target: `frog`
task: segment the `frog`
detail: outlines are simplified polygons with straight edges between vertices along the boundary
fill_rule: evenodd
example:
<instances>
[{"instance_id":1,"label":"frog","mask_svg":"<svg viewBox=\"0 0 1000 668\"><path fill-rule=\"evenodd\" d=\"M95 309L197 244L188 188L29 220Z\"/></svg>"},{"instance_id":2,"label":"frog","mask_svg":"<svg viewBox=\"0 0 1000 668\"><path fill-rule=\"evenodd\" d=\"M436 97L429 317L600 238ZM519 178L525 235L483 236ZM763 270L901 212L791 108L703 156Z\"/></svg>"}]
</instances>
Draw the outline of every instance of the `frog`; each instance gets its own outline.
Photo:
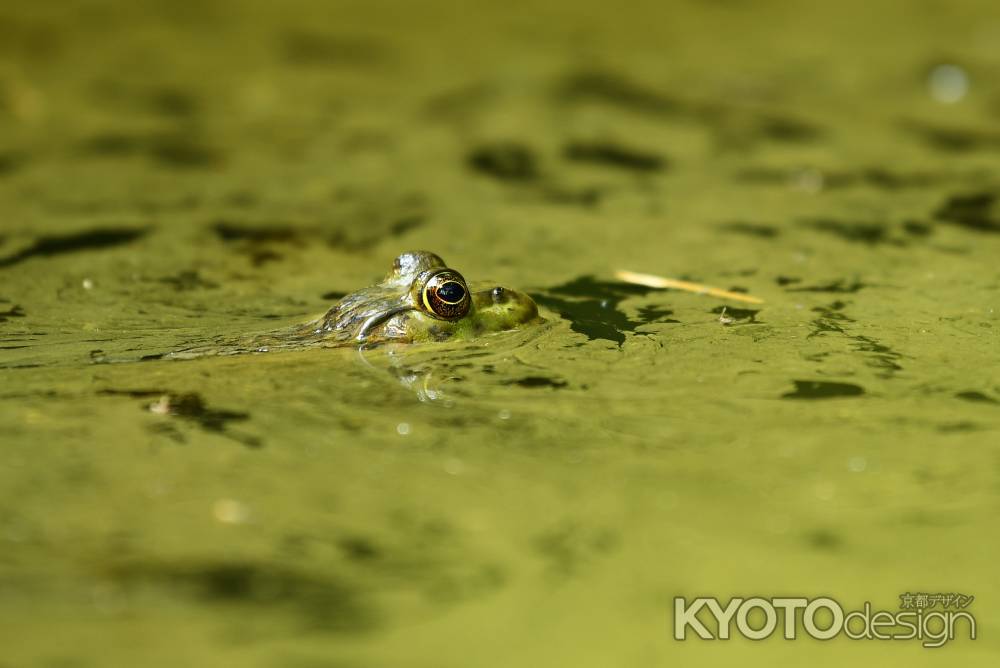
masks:
<instances>
[{"instance_id":1,"label":"frog","mask_svg":"<svg viewBox=\"0 0 1000 668\"><path fill-rule=\"evenodd\" d=\"M519 291L491 283L469 284L457 270L448 267L440 256L429 251L409 251L397 255L390 270L380 282L344 296L321 317L305 326L326 345L358 345L371 346L386 342L413 343L472 340L490 333L506 331L541 322L537 306L531 297Z\"/></svg>"},{"instance_id":2,"label":"frog","mask_svg":"<svg viewBox=\"0 0 1000 668\"><path fill-rule=\"evenodd\" d=\"M428 251L408 251L397 256L390 270L381 281L344 296L319 318L270 333L242 335L235 339L220 336L209 344L191 346L158 356L178 360L210 356L286 351L310 348L333 348L354 346L360 349L372 348L389 342L404 344L449 341L469 341L488 334L516 329L544 321L531 297L521 292L491 283L478 283L470 286L459 272L447 266L440 256Z\"/></svg>"}]
</instances>

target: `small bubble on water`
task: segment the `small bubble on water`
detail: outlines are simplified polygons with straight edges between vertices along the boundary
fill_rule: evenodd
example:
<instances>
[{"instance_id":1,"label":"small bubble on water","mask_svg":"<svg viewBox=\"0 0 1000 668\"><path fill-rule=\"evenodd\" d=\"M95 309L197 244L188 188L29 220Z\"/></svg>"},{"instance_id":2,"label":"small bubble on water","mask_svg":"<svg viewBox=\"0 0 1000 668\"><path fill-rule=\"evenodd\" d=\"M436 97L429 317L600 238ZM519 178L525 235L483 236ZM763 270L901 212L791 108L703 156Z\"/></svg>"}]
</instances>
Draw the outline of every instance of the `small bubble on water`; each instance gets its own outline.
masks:
<instances>
[{"instance_id":1,"label":"small bubble on water","mask_svg":"<svg viewBox=\"0 0 1000 668\"><path fill-rule=\"evenodd\" d=\"M171 411L171 401L169 395L162 395L157 401L152 403L148 406L148 410L153 413L160 415L168 415Z\"/></svg>"},{"instance_id":2,"label":"small bubble on water","mask_svg":"<svg viewBox=\"0 0 1000 668\"><path fill-rule=\"evenodd\" d=\"M511 412L506 409L501 409L498 413L498 418L502 420L509 420L511 416Z\"/></svg>"},{"instance_id":3,"label":"small bubble on water","mask_svg":"<svg viewBox=\"0 0 1000 668\"><path fill-rule=\"evenodd\" d=\"M809 193L817 193L823 190L825 184L825 180L822 172L817 169L809 167L796 171L791 180L791 184L794 189Z\"/></svg>"},{"instance_id":4,"label":"small bubble on water","mask_svg":"<svg viewBox=\"0 0 1000 668\"><path fill-rule=\"evenodd\" d=\"M249 510L244 504L234 499L218 499L213 505L212 509L212 513L216 520L221 523L237 525L246 523L249 519L250 515Z\"/></svg>"},{"instance_id":5,"label":"small bubble on water","mask_svg":"<svg viewBox=\"0 0 1000 668\"><path fill-rule=\"evenodd\" d=\"M936 101L943 104L953 104L959 102L967 95L969 88L969 78L966 72L962 67L952 64L941 64L932 68L928 75L927 84L930 95Z\"/></svg>"},{"instance_id":6,"label":"small bubble on water","mask_svg":"<svg viewBox=\"0 0 1000 668\"><path fill-rule=\"evenodd\" d=\"M83 290L90 290L94 288L94 281L89 278L84 278L81 283Z\"/></svg>"},{"instance_id":7,"label":"small bubble on water","mask_svg":"<svg viewBox=\"0 0 1000 668\"><path fill-rule=\"evenodd\" d=\"M464 464L459 458L449 458L444 463L443 467L446 473L453 475L460 475L464 470Z\"/></svg>"},{"instance_id":8,"label":"small bubble on water","mask_svg":"<svg viewBox=\"0 0 1000 668\"><path fill-rule=\"evenodd\" d=\"M848 462L848 469L853 472L862 472L866 470L867 466L867 462L866 458L860 456L856 456L851 458Z\"/></svg>"},{"instance_id":9,"label":"small bubble on water","mask_svg":"<svg viewBox=\"0 0 1000 668\"><path fill-rule=\"evenodd\" d=\"M405 436L409 434L411 430L410 424L405 422L400 422L402 423L397 424L396 429L397 433L402 436Z\"/></svg>"}]
</instances>

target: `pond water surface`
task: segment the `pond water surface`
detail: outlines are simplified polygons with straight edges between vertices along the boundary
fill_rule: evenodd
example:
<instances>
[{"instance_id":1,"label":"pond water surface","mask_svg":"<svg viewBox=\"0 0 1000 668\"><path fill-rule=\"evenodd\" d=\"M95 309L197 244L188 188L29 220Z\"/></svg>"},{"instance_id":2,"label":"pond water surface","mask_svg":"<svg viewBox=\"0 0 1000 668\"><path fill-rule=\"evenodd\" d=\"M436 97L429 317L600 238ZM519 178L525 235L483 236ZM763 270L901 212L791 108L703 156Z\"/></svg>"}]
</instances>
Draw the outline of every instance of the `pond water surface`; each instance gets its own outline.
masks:
<instances>
[{"instance_id":1,"label":"pond water surface","mask_svg":"<svg viewBox=\"0 0 1000 668\"><path fill-rule=\"evenodd\" d=\"M990 2L669 2L624 6L598 2L77 2L4 2L0 14L0 666L477 666L864 665L994 665L999 627L1000 381L997 375L1000 230L1000 14ZM305 321L383 274L399 251L434 250L471 280L490 279L535 295L547 324L466 343L312 350L170 360L163 353ZM929 651L914 641L675 641L671 627L674 596L832 596L849 608L898 609L900 593L920 591L972 594L980 638ZM764 298L760 306L622 284L613 275L622 269L700 281Z\"/></svg>"}]
</instances>

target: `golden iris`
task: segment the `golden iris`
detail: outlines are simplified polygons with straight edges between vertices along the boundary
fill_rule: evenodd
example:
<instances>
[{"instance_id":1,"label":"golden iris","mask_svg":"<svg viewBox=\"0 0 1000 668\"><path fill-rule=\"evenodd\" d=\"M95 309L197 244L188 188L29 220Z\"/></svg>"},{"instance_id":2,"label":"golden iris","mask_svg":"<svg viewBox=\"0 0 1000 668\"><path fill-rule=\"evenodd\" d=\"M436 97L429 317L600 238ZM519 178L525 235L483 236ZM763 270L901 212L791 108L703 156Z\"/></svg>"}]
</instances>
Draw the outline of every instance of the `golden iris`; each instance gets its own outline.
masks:
<instances>
[{"instance_id":1,"label":"golden iris","mask_svg":"<svg viewBox=\"0 0 1000 668\"><path fill-rule=\"evenodd\" d=\"M432 275L426 282L422 291L422 299L425 310L434 316L446 320L456 320L463 317L468 313L471 302L468 289L465 280L459 273L452 270L443 270Z\"/></svg>"}]
</instances>

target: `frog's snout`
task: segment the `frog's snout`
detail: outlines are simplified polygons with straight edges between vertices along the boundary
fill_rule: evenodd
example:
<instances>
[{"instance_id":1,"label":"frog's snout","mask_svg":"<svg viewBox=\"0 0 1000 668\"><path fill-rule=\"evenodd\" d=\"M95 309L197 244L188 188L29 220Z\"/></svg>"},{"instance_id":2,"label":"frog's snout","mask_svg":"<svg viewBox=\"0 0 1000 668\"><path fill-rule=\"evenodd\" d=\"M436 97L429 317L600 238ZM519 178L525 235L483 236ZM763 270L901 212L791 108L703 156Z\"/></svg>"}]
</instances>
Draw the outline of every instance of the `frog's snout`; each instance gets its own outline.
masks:
<instances>
[{"instance_id":1,"label":"frog's snout","mask_svg":"<svg viewBox=\"0 0 1000 668\"><path fill-rule=\"evenodd\" d=\"M500 299L499 304L504 304L508 312L516 314L520 322L529 322L538 318L538 312L537 305L531 297L524 293L519 292L498 287L494 289L494 299ZM498 298L495 293L496 289L501 291Z\"/></svg>"}]
</instances>

